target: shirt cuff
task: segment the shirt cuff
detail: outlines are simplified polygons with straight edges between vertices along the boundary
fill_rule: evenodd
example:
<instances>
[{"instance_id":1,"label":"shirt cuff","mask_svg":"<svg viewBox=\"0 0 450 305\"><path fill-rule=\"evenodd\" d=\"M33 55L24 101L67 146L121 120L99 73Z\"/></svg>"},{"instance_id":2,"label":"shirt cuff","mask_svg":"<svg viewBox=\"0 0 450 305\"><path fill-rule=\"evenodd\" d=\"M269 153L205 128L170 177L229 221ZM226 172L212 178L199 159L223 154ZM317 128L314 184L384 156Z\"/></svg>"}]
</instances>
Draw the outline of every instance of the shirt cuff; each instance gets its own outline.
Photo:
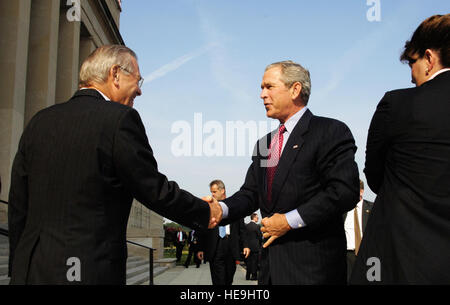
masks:
<instances>
[{"instance_id":1,"label":"shirt cuff","mask_svg":"<svg viewBox=\"0 0 450 305\"><path fill-rule=\"evenodd\" d=\"M225 203L220 201L219 204L221 205L222 209L222 219L226 219L228 217L228 213L229 211L228 207Z\"/></svg>"},{"instance_id":2,"label":"shirt cuff","mask_svg":"<svg viewBox=\"0 0 450 305\"><path fill-rule=\"evenodd\" d=\"M286 218L288 223L292 229L297 229L306 226L298 211L298 210L295 209L285 214Z\"/></svg>"}]
</instances>

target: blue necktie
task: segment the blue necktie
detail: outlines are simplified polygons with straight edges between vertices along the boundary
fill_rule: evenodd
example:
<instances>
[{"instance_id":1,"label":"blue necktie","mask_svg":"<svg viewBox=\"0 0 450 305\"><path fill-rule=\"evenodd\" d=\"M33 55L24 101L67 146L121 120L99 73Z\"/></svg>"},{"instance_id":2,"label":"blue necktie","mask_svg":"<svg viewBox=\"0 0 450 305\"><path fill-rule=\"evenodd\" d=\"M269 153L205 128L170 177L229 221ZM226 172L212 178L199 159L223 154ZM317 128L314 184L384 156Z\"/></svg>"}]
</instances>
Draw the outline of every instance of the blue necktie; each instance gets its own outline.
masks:
<instances>
[{"instance_id":1,"label":"blue necktie","mask_svg":"<svg viewBox=\"0 0 450 305\"><path fill-rule=\"evenodd\" d=\"M222 239L223 238L226 236L226 231L225 226L219 226L219 235Z\"/></svg>"}]
</instances>

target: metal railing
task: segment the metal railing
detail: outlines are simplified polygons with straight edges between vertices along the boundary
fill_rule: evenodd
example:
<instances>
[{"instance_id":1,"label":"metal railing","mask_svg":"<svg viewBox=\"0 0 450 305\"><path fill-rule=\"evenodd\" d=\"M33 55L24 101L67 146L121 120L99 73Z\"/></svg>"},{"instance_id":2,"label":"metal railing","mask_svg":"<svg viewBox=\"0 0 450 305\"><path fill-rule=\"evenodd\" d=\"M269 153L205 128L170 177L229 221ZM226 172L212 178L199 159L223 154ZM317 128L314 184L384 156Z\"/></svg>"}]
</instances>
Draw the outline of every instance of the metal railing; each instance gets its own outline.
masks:
<instances>
[{"instance_id":1,"label":"metal railing","mask_svg":"<svg viewBox=\"0 0 450 305\"><path fill-rule=\"evenodd\" d=\"M127 243L133 244L133 245L141 247L149 250L149 285L154 285L153 275L154 273L153 267L154 255L153 253L156 249L134 242L127 240ZM7 237L9 236L9 231L0 227L0 235L3 235ZM1 200L0 201L1 203L8 204L8 202Z\"/></svg>"},{"instance_id":2,"label":"metal railing","mask_svg":"<svg viewBox=\"0 0 450 305\"><path fill-rule=\"evenodd\" d=\"M153 264L154 258L153 253L156 249L137 243L127 240L127 244L128 243L144 248L145 248L149 250L149 285L154 285L153 276L154 275Z\"/></svg>"},{"instance_id":3,"label":"metal railing","mask_svg":"<svg viewBox=\"0 0 450 305\"><path fill-rule=\"evenodd\" d=\"M2 235L8 237L9 235L9 231L6 229L4 229L0 227L0 235ZM8 203L8 202L1 200L0 199L0 203L3 203L7 205Z\"/></svg>"}]
</instances>

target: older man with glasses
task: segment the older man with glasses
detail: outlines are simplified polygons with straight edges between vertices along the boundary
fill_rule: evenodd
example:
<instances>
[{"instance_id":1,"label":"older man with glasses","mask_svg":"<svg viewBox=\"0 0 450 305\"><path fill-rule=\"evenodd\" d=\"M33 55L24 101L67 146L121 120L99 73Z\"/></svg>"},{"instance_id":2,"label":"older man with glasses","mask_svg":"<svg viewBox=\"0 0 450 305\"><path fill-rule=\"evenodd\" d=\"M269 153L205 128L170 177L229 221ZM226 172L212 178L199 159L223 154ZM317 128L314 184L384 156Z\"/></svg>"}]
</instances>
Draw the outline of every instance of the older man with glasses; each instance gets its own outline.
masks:
<instances>
[{"instance_id":1,"label":"older man with glasses","mask_svg":"<svg viewBox=\"0 0 450 305\"><path fill-rule=\"evenodd\" d=\"M143 80L140 75L136 54L126 47L114 45L101 47L92 53L83 63L80 73L80 88L68 102L55 105L41 111L32 118L22 136L13 165L9 200L10 266L11 284L125 284L127 251L126 240L127 223L133 198L159 214L192 228L206 228L214 226L221 218L220 206L204 201L179 188L175 182L170 181L159 171L138 112L132 108L135 97L142 94L140 87Z\"/></svg>"}]
</instances>

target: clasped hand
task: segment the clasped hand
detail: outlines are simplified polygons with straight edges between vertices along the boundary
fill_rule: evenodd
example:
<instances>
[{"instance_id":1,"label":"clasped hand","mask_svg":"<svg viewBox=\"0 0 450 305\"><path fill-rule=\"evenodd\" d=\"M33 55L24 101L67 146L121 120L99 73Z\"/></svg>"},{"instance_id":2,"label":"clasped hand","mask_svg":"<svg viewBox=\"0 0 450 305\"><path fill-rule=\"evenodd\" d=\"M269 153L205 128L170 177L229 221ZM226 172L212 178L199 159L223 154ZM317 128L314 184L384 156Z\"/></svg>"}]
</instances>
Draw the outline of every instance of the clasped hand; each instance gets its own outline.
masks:
<instances>
[{"instance_id":1,"label":"clasped hand","mask_svg":"<svg viewBox=\"0 0 450 305\"><path fill-rule=\"evenodd\" d=\"M216 199L211 196L205 196L207 197L202 197L202 200L206 201L209 205L210 209L210 219L208 227L208 229L211 229L215 227L221 222L223 213L222 209L220 205Z\"/></svg>"},{"instance_id":2,"label":"clasped hand","mask_svg":"<svg viewBox=\"0 0 450 305\"><path fill-rule=\"evenodd\" d=\"M262 219L262 223L263 227L261 228L261 232L263 232L263 237L266 238L270 237L268 241L263 245L263 248L267 248L274 240L282 236L288 232L291 228L284 214L275 213L273 216Z\"/></svg>"}]
</instances>

